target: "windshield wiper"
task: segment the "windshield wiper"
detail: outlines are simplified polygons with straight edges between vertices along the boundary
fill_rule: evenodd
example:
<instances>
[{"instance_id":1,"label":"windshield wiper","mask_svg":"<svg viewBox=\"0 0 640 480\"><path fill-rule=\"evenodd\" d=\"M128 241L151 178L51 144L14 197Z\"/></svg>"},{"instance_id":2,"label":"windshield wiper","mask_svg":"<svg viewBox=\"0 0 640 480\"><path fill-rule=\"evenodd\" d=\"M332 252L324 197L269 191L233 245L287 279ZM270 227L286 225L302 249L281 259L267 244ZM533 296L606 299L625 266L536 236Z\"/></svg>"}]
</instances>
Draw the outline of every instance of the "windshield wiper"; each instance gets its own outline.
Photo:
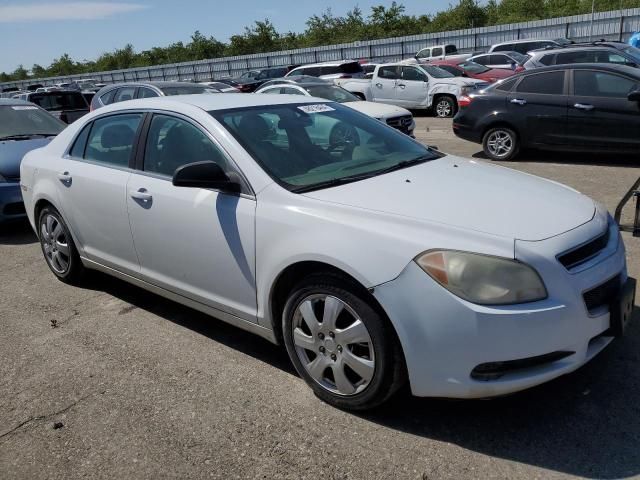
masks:
<instances>
[{"instance_id":1,"label":"windshield wiper","mask_svg":"<svg viewBox=\"0 0 640 480\"><path fill-rule=\"evenodd\" d=\"M406 168L412 166L426 162L435 159L430 156L423 156L415 159L402 161L390 167L361 174L336 178L321 182L292 189L291 191L295 193L303 193L324 188L328 188L374 177L383 174Z\"/></svg>"},{"instance_id":2,"label":"windshield wiper","mask_svg":"<svg viewBox=\"0 0 640 480\"><path fill-rule=\"evenodd\" d=\"M56 133L35 133L31 134L21 134L9 135L0 137L0 141L7 140L23 140L35 138L40 137L45 137L56 136Z\"/></svg>"}]
</instances>

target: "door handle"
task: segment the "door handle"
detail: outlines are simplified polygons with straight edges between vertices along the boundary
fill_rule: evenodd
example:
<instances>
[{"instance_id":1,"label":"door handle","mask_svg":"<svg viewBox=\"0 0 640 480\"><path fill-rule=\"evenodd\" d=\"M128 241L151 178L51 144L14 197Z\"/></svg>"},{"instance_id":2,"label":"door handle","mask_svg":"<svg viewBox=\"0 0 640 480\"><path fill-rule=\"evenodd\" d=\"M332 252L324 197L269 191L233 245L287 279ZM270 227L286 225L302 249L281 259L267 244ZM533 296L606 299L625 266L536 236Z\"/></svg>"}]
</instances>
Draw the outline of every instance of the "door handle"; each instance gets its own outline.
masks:
<instances>
[{"instance_id":1,"label":"door handle","mask_svg":"<svg viewBox=\"0 0 640 480\"><path fill-rule=\"evenodd\" d=\"M527 101L523 99L522 99L515 98L511 100L510 103L520 105L526 105Z\"/></svg>"},{"instance_id":2,"label":"door handle","mask_svg":"<svg viewBox=\"0 0 640 480\"><path fill-rule=\"evenodd\" d=\"M376 85L375 83L376 87L381 88L384 86L380 83L376 83Z\"/></svg>"},{"instance_id":3,"label":"door handle","mask_svg":"<svg viewBox=\"0 0 640 480\"><path fill-rule=\"evenodd\" d=\"M130 195L133 199L142 201L143 202L147 202L151 201L153 197L152 196L145 188L141 188L136 191L130 191Z\"/></svg>"},{"instance_id":4,"label":"door handle","mask_svg":"<svg viewBox=\"0 0 640 480\"><path fill-rule=\"evenodd\" d=\"M594 106L590 104L586 104L576 103L575 105L574 103L574 108L581 110L588 111L590 111L594 109L595 108Z\"/></svg>"},{"instance_id":5,"label":"door handle","mask_svg":"<svg viewBox=\"0 0 640 480\"><path fill-rule=\"evenodd\" d=\"M406 86L405 84L397 84L400 88L404 89Z\"/></svg>"},{"instance_id":6,"label":"door handle","mask_svg":"<svg viewBox=\"0 0 640 480\"><path fill-rule=\"evenodd\" d=\"M64 184L68 186L70 185L72 181L72 176L68 173L70 172L66 171L62 173L58 173L57 178Z\"/></svg>"}]
</instances>

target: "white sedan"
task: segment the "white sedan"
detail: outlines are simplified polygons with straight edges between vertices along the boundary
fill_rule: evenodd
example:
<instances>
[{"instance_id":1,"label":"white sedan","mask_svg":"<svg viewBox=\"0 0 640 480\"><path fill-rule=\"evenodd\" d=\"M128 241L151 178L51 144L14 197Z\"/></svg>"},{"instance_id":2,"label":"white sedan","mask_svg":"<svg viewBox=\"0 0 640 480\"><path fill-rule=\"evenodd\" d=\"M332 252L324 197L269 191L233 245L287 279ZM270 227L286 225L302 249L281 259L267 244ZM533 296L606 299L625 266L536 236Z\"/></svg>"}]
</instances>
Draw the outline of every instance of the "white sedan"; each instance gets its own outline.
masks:
<instances>
[{"instance_id":1,"label":"white sedan","mask_svg":"<svg viewBox=\"0 0 640 480\"><path fill-rule=\"evenodd\" d=\"M87 269L99 270L285 345L295 369L321 399L345 409L367 409L386 401L407 379L416 396L472 398L500 395L534 386L580 367L624 331L634 301L635 281L627 276L624 246L616 224L600 205L568 187L505 168L442 154L344 105L299 96L228 94L154 98L119 103L94 111L68 127L47 146L27 154L21 166L21 180L25 206L50 270L63 282L80 283ZM329 120L357 131L357 137L333 144L323 124Z\"/></svg>"}]
</instances>

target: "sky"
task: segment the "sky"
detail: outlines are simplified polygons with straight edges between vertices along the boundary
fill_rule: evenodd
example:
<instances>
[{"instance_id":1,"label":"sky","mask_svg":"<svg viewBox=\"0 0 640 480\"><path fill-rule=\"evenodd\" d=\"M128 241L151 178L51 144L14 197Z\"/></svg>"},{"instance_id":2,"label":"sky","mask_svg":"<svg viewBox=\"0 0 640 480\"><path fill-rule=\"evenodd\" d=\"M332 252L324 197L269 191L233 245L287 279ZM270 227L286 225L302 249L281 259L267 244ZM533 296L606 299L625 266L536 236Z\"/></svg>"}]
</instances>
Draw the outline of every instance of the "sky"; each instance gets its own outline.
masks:
<instances>
[{"instance_id":1,"label":"sky","mask_svg":"<svg viewBox=\"0 0 640 480\"><path fill-rule=\"evenodd\" d=\"M0 0L0 40L3 44L0 59L0 71L11 72L21 63L29 70L33 64L48 66L53 59L67 52L75 60L95 59L102 53L120 48L129 43L138 51L179 41L188 42L194 30L226 42L232 34L240 33L255 20L269 18L279 31L299 32L305 30L305 22L312 14L319 14L329 7L335 15L343 15L357 4L367 16L372 5L391 5L391 0L213 0L206 1L186 0L121 0L114 1L84 0ZM447 8L455 0L400 0L409 14L431 14Z\"/></svg>"}]
</instances>

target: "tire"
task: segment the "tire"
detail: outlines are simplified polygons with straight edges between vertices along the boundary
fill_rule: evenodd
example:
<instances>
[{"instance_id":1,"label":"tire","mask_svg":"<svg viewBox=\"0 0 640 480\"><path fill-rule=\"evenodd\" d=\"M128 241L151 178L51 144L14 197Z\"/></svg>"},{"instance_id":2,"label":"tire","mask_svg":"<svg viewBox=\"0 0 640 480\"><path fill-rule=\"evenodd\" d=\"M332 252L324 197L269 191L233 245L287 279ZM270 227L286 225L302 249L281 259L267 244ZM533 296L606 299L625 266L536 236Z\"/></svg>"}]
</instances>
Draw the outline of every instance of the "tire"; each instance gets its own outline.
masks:
<instances>
[{"instance_id":1,"label":"tire","mask_svg":"<svg viewBox=\"0 0 640 480\"><path fill-rule=\"evenodd\" d=\"M435 102L434 109L435 115L439 118L450 118L454 116L457 110L457 103L452 97L446 96L442 96L437 98Z\"/></svg>"},{"instance_id":2,"label":"tire","mask_svg":"<svg viewBox=\"0 0 640 480\"><path fill-rule=\"evenodd\" d=\"M288 354L297 371L319 398L329 404L345 410L367 410L382 404L391 397L404 382L406 377L402 351L394 331L388 321L372 306L366 290L341 276L329 274L312 274L293 288L285 305L282 322L284 340ZM339 312L334 316L330 312ZM317 320L322 314L322 321ZM325 320L325 309L328 315Z\"/></svg>"},{"instance_id":3,"label":"tire","mask_svg":"<svg viewBox=\"0 0 640 480\"><path fill-rule=\"evenodd\" d=\"M38 235L42 251L48 266L54 275L60 280L68 284L77 285L81 283L85 276L86 272L74 243L68 227L59 212L53 206L45 206L41 211L38 218Z\"/></svg>"},{"instance_id":4,"label":"tire","mask_svg":"<svg viewBox=\"0 0 640 480\"><path fill-rule=\"evenodd\" d=\"M500 126L491 128L484 134L482 144L485 155L492 160L505 161L512 160L518 154L520 147L520 143L517 135L511 128Z\"/></svg>"}]
</instances>

